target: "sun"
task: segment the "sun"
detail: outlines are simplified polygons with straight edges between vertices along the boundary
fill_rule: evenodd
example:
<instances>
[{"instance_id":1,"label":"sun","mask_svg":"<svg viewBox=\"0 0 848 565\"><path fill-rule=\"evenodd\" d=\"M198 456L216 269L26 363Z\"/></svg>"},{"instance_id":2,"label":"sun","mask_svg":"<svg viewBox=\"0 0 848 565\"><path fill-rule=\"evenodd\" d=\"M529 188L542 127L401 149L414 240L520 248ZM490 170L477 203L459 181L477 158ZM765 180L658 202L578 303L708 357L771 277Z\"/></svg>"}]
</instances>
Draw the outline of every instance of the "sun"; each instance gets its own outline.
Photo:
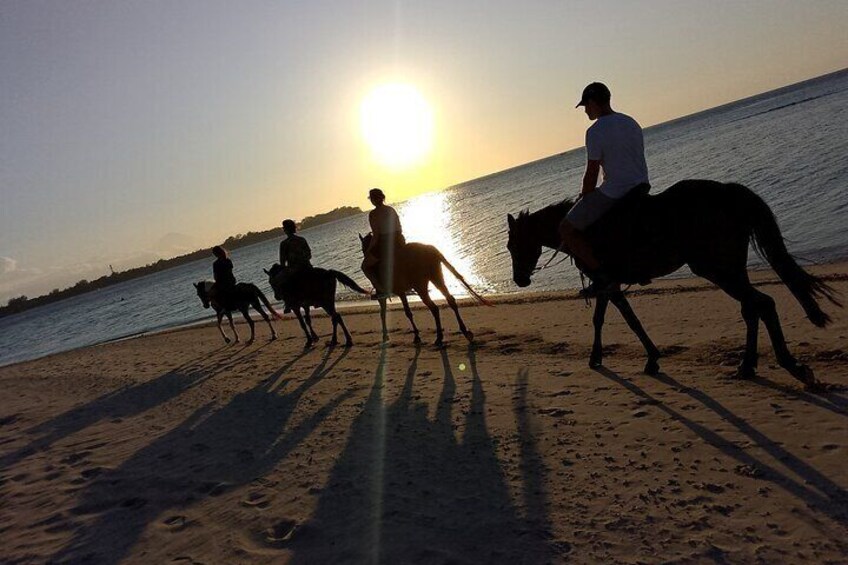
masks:
<instances>
[{"instance_id":1,"label":"sun","mask_svg":"<svg viewBox=\"0 0 848 565\"><path fill-rule=\"evenodd\" d=\"M375 87L362 101L360 111L362 134L376 161L382 165L394 169L405 169L420 163L431 151L433 140L433 111L427 101L416 88L408 84L392 83Z\"/></svg>"}]
</instances>

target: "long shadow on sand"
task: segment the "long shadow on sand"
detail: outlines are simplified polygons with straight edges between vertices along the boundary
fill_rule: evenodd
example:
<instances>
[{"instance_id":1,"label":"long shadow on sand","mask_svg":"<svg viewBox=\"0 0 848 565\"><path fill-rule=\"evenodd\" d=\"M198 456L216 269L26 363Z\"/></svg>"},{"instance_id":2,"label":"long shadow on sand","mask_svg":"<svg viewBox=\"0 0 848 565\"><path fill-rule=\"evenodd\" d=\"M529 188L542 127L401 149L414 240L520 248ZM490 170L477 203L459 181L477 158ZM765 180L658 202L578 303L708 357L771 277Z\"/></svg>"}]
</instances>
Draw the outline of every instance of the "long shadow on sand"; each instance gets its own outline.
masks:
<instances>
[{"instance_id":1,"label":"long shadow on sand","mask_svg":"<svg viewBox=\"0 0 848 565\"><path fill-rule=\"evenodd\" d=\"M661 373L656 379L697 401L735 427L759 447L797 476L799 480L758 458L718 433L688 418L651 395L632 382L605 368L600 368L595 371L648 402L701 437L707 443L739 462L741 471L767 481L795 496L812 509L825 515L842 524L848 523L848 511L846 507L848 493L836 483L785 449L777 442L768 437L748 422L705 393L682 384L665 373Z\"/></svg>"},{"instance_id":2,"label":"long shadow on sand","mask_svg":"<svg viewBox=\"0 0 848 565\"><path fill-rule=\"evenodd\" d=\"M79 515L97 514L97 518L80 528L73 539L52 560L105 564L118 563L124 558L147 526L157 518L163 519L166 527L180 527L191 520L190 507L207 498L219 496L236 487L260 480L309 435L351 392L342 393L316 409L309 417L283 433L301 397L327 374L345 357L347 350L328 365L332 350L327 349L318 365L307 378L290 390L285 390L290 380L283 377L297 362L313 350L303 352L251 389L235 395L229 403L217 410L210 404L200 408L182 424L133 455L120 466L98 476L82 495L79 503L72 513Z\"/></svg>"},{"instance_id":3,"label":"long shadow on sand","mask_svg":"<svg viewBox=\"0 0 848 565\"><path fill-rule=\"evenodd\" d=\"M513 503L486 421L485 394L472 349L468 357L472 377L469 407L462 426L454 424L453 407L458 400L454 375L446 350L442 352L444 378L434 417L428 418L428 406L413 393L419 350L411 359L399 397L387 406L383 398L388 348L382 348L372 388L360 415L355 420L346 446L331 473L312 518L293 540L294 563L436 563L455 562L506 563L545 563L559 550L549 539L549 526L544 522L545 510L534 506L532 519L524 518ZM454 431L462 428L461 439Z\"/></svg>"},{"instance_id":4,"label":"long shadow on sand","mask_svg":"<svg viewBox=\"0 0 848 565\"><path fill-rule=\"evenodd\" d=\"M128 418L136 416L167 402L218 374L258 354L260 348L255 348L250 354L239 356L242 350L234 350L225 355L215 352L192 359L160 376L141 383L127 386L107 393L91 401L76 407L27 430L27 434L35 436L28 444L0 458L0 471L13 466L29 456L48 448L55 443L102 421ZM200 365L200 360L208 360Z\"/></svg>"}]
</instances>

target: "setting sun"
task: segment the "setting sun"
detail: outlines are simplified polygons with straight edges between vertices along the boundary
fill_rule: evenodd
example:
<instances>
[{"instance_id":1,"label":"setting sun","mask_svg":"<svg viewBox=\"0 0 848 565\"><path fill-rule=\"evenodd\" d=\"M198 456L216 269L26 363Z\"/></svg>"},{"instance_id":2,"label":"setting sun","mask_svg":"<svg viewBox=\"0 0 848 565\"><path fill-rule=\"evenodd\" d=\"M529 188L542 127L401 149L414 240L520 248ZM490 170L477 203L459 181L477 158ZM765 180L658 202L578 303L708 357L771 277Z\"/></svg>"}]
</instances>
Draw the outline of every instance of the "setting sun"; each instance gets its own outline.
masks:
<instances>
[{"instance_id":1,"label":"setting sun","mask_svg":"<svg viewBox=\"0 0 848 565\"><path fill-rule=\"evenodd\" d=\"M382 85L372 90L363 100L360 110L362 134L376 161L384 166L395 169L403 169L421 163L431 150L433 137L433 111L423 96L412 85L395 83Z\"/></svg>"}]
</instances>

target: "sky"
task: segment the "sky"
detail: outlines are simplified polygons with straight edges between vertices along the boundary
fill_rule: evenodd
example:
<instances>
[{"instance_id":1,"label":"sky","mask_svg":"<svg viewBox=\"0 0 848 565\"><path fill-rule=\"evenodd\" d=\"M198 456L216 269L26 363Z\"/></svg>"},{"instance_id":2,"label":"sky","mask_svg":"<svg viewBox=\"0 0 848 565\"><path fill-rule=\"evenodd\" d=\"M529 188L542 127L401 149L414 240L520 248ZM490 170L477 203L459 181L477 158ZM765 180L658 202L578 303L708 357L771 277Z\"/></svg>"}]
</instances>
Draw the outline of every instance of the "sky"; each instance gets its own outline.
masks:
<instances>
[{"instance_id":1,"label":"sky","mask_svg":"<svg viewBox=\"0 0 848 565\"><path fill-rule=\"evenodd\" d=\"M0 9L0 304L21 293L33 296L116 270L137 266L220 242L229 235L277 227L284 217L300 218L344 205L367 207L366 190L380 185L395 202L581 146L588 121L574 105L587 82L602 80L612 89L614 106L647 126L844 68L848 59L848 4L845 0L785 1L604 0L534 1L368 1L345 2L91 1L61 2L5 0ZM363 136L360 111L363 98L386 82L413 85L432 108L432 150L418 163L401 170L376 161Z\"/></svg>"}]
</instances>

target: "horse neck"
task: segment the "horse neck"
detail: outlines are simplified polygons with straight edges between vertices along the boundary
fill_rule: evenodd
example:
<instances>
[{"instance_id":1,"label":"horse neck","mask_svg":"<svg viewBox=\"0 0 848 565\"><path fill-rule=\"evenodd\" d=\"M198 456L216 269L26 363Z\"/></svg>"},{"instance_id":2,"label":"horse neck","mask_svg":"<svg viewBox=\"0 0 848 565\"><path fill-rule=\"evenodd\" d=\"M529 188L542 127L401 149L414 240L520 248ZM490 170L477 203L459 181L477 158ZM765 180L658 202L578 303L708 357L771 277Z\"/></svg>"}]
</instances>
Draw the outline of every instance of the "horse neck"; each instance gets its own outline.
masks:
<instances>
[{"instance_id":1,"label":"horse neck","mask_svg":"<svg viewBox=\"0 0 848 565\"><path fill-rule=\"evenodd\" d=\"M533 220L531 224L535 238L544 246L553 249L558 249L561 245L561 237L559 231L559 226L572 206L571 202L567 201L544 208L530 215Z\"/></svg>"}]
</instances>

